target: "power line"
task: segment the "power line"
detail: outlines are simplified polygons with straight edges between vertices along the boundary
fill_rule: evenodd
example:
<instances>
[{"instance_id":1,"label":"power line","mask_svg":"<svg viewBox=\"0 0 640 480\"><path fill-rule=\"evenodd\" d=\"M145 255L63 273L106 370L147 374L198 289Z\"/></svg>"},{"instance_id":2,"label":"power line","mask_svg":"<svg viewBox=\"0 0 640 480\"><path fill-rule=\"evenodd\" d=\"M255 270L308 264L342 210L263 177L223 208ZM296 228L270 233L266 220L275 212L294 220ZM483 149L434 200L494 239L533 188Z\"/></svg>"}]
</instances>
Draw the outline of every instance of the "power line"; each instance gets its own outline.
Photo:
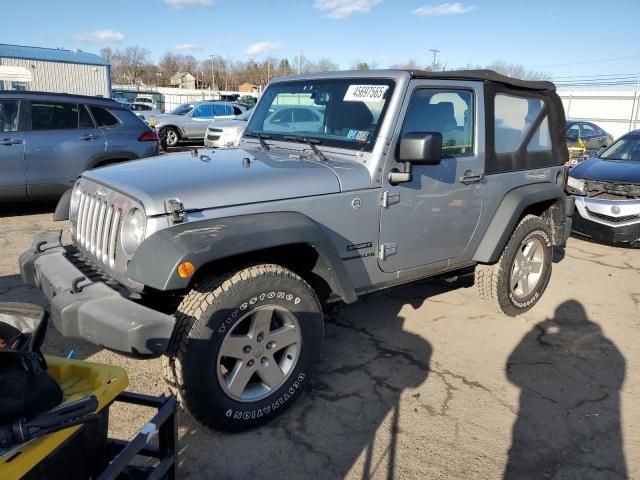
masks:
<instances>
[{"instance_id":1,"label":"power line","mask_svg":"<svg viewBox=\"0 0 640 480\"><path fill-rule=\"evenodd\" d=\"M608 62L613 62L623 60L631 59L640 58L640 55L632 55L634 56L629 56L612 58L601 60L587 61L568 63L554 64L534 66L530 68L544 68L557 67L579 65L592 64L596 64Z\"/></svg>"}]
</instances>

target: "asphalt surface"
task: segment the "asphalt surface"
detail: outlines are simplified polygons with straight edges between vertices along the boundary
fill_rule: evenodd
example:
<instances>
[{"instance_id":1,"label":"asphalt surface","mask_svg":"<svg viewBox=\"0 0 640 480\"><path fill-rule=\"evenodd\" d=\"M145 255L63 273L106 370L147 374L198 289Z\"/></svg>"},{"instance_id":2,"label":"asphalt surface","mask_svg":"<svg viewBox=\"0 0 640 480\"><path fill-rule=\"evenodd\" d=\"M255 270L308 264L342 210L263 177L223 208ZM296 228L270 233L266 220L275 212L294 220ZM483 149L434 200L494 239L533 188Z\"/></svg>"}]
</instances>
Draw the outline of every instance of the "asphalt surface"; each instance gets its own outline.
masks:
<instances>
[{"instance_id":1,"label":"asphalt surface","mask_svg":"<svg viewBox=\"0 0 640 480\"><path fill-rule=\"evenodd\" d=\"M516 320L493 313L478 302L470 281L462 279L453 283L430 281L367 296L355 304L340 307L327 318L325 346L320 368L305 396L280 418L261 429L241 434L220 434L202 428L184 412L180 417L180 473L182 478L257 478L291 479L314 478L459 479L522 478L545 479L640 478L640 350L637 345L640 325L640 251L617 249L571 239L565 260L555 266L547 292L533 310ZM37 231L67 226L51 222L51 205L7 206L0 213L0 301L44 301L38 291L21 285L16 259ZM152 394L164 392L159 360L137 361L85 344L64 339L51 330L44 350L59 355L73 349L77 358L120 365L129 371L130 390ZM112 407L111 433L127 438L143 425L149 413L140 408Z\"/></svg>"}]
</instances>

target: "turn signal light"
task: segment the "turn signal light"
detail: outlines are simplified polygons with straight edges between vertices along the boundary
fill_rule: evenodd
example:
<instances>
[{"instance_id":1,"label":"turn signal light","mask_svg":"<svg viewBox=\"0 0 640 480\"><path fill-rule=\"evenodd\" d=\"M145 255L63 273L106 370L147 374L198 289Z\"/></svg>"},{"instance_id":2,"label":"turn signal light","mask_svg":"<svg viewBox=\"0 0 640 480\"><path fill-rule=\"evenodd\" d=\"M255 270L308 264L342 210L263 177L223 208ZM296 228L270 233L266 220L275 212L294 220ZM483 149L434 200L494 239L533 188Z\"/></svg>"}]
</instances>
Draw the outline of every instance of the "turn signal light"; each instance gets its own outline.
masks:
<instances>
[{"instance_id":1,"label":"turn signal light","mask_svg":"<svg viewBox=\"0 0 640 480\"><path fill-rule=\"evenodd\" d=\"M195 270L195 269L194 265L190 262L189 261L185 261L185 262L180 263L177 268L177 272L180 278L185 278L185 279L190 277L194 274Z\"/></svg>"}]
</instances>

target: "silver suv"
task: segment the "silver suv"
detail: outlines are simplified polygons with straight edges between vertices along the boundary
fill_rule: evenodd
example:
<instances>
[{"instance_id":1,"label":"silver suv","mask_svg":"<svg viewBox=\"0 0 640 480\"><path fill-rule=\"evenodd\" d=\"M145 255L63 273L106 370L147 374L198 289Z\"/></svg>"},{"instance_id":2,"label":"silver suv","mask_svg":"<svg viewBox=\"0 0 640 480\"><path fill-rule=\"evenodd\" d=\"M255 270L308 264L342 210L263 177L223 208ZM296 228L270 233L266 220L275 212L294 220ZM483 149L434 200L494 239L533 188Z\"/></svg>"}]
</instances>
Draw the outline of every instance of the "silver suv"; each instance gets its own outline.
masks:
<instances>
[{"instance_id":1,"label":"silver suv","mask_svg":"<svg viewBox=\"0 0 640 480\"><path fill-rule=\"evenodd\" d=\"M215 101L200 101L181 104L169 113L156 116L156 127L162 140L163 147L176 147L181 140L203 140L208 124L214 119L229 119L244 112L248 109L241 104Z\"/></svg>"},{"instance_id":2,"label":"silver suv","mask_svg":"<svg viewBox=\"0 0 640 480\"><path fill-rule=\"evenodd\" d=\"M70 189L83 171L97 167L158 155L158 135L124 105L109 99L61 94L23 92L0 92L0 164L2 168L0 179L0 200L59 198L65 191Z\"/></svg>"},{"instance_id":3,"label":"silver suv","mask_svg":"<svg viewBox=\"0 0 640 480\"><path fill-rule=\"evenodd\" d=\"M160 157L148 168L136 162L85 173L67 200L73 246L60 245L60 231L41 234L19 260L24 281L41 289L49 301L53 321L62 334L137 356L163 355L167 383L196 418L209 427L237 431L257 426L279 414L301 395L321 354L323 335L323 304L338 301L353 302L366 293L436 275L473 272L480 298L510 317L531 309L544 293L551 274L554 248L563 249L570 230L573 204L563 191L567 156L563 107L552 83L519 81L487 71L430 72L387 70L314 74L272 80L257 105L238 147ZM271 115L283 105L307 105L315 115L275 123Z\"/></svg>"}]
</instances>

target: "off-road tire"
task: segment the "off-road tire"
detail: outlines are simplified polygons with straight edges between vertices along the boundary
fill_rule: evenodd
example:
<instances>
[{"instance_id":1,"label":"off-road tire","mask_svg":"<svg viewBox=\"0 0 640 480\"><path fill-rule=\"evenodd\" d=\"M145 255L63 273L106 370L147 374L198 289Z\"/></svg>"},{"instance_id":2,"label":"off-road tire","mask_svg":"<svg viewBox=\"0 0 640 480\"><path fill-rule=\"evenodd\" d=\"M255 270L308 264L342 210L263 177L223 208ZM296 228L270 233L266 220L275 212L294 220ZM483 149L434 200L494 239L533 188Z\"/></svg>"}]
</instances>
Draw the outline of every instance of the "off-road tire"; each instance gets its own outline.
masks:
<instances>
[{"instance_id":1,"label":"off-road tire","mask_svg":"<svg viewBox=\"0 0 640 480\"><path fill-rule=\"evenodd\" d=\"M280 414L300 396L320 358L323 338L323 319L321 305L314 291L306 281L292 271L274 264L263 264L249 267L229 275L207 277L197 284L184 298L176 312L176 325L167 356L163 358L164 375L171 391L194 417L205 426L223 431L243 431L262 425ZM295 315L301 331L301 346L295 366L282 386L260 401L241 401L231 398L223 389L218 380L218 355L225 336L240 322L241 316L266 305L277 305L285 308Z\"/></svg>"},{"instance_id":2,"label":"off-road tire","mask_svg":"<svg viewBox=\"0 0 640 480\"><path fill-rule=\"evenodd\" d=\"M541 297L547 286L551 274L553 253L550 230L547 224L539 217L532 215L527 215L520 222L512 234L499 259L496 264L479 264L475 270L475 285L481 299L492 308L505 314L514 317L531 309ZM527 241L534 238L539 239L543 247L543 256L544 260L540 278L530 294L523 298L517 298L513 295L510 285L511 276L515 258L518 251Z\"/></svg>"}]
</instances>

